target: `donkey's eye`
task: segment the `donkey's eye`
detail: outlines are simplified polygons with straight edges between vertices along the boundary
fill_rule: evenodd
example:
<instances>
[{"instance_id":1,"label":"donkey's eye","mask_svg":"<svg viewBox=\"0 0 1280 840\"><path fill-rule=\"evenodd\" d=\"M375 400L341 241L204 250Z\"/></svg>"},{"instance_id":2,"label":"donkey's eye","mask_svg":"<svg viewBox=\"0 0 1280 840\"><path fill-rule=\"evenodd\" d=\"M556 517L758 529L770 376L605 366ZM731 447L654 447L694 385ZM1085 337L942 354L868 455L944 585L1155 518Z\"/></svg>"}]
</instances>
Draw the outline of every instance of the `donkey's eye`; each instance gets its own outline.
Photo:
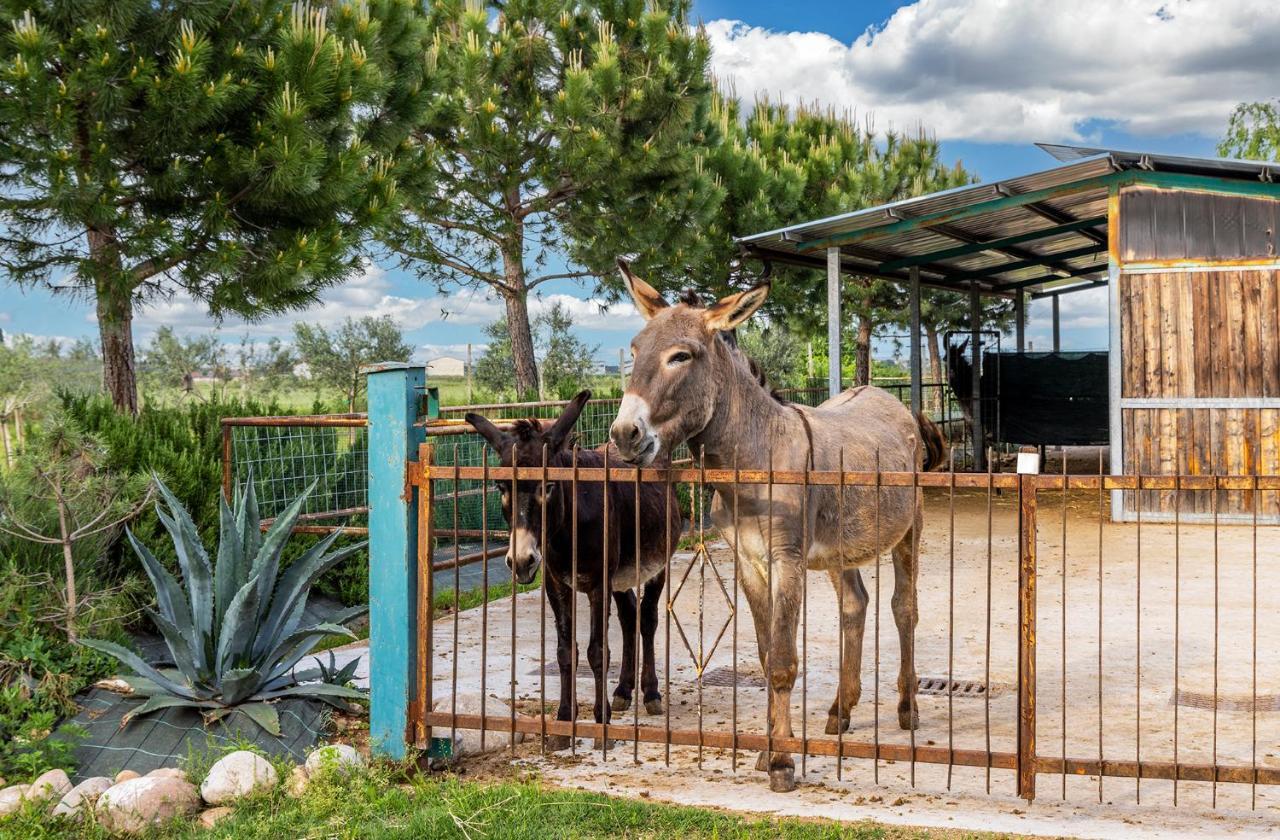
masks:
<instances>
[{"instance_id":1,"label":"donkey's eye","mask_svg":"<svg viewBox=\"0 0 1280 840\"><path fill-rule=\"evenodd\" d=\"M689 352L683 351L677 351L667 358L667 366L675 366L689 362L693 356Z\"/></svg>"}]
</instances>

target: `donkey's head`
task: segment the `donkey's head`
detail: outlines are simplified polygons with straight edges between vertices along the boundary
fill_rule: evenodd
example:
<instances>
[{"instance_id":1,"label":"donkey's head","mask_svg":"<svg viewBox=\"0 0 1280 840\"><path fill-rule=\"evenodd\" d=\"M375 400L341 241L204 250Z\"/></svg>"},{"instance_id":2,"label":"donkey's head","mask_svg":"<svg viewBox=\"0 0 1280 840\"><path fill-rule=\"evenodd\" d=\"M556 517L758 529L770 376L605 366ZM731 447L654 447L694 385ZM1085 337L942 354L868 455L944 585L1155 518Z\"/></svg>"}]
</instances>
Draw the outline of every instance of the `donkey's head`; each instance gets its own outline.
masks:
<instances>
[{"instance_id":1,"label":"donkey's head","mask_svg":"<svg viewBox=\"0 0 1280 840\"><path fill-rule=\"evenodd\" d=\"M542 561L544 506L547 529L552 532L562 518L563 507L558 482L547 481L544 493L541 479L522 479L517 481L513 492L512 480L504 479L496 481L501 497L502 511L512 534L506 556L506 564L519 584L532 583ZM542 467L545 449L548 464L568 446L573 428L592 392L586 389L574 397L554 422L546 426L535 420L518 420L509 432L501 430L485 417L472 413L467 414L465 418L497 453L502 467Z\"/></svg>"},{"instance_id":2,"label":"donkey's head","mask_svg":"<svg viewBox=\"0 0 1280 840\"><path fill-rule=\"evenodd\" d=\"M618 414L610 430L611 438L623 460L646 467L661 453L668 453L706 428L716 407L719 381L729 373L725 366L735 363L730 348L720 337L746 321L765 302L769 289L768 283L726 297L706 308L682 302L670 306L654 288L631 272L626 262L619 260L622 276L639 312L648 322L632 341L633 372Z\"/></svg>"}]
</instances>

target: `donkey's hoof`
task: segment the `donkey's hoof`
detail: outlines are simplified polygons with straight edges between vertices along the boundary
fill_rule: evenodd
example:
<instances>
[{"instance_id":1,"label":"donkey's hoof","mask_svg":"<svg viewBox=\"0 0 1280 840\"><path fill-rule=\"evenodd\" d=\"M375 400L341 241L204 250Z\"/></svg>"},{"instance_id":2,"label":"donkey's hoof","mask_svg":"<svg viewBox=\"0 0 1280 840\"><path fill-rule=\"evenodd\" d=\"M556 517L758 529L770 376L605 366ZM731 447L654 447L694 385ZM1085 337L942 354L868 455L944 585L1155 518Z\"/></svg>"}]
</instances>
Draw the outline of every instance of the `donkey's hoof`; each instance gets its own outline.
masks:
<instances>
[{"instance_id":1,"label":"donkey's hoof","mask_svg":"<svg viewBox=\"0 0 1280 840\"><path fill-rule=\"evenodd\" d=\"M650 715L661 715L664 711L662 696L658 696L644 700L644 705L646 713Z\"/></svg>"},{"instance_id":2,"label":"donkey's hoof","mask_svg":"<svg viewBox=\"0 0 1280 840\"><path fill-rule=\"evenodd\" d=\"M614 749L617 744L617 740L610 738L606 742L599 738L593 739L593 743L592 750Z\"/></svg>"},{"instance_id":3,"label":"donkey's hoof","mask_svg":"<svg viewBox=\"0 0 1280 840\"><path fill-rule=\"evenodd\" d=\"M569 749L572 741L571 736L550 734L545 737L544 744L546 751L551 752L557 752Z\"/></svg>"},{"instance_id":4,"label":"donkey's hoof","mask_svg":"<svg viewBox=\"0 0 1280 840\"><path fill-rule=\"evenodd\" d=\"M849 730L851 720L850 716L841 718L836 715L829 715L825 729L825 734L830 735L836 735Z\"/></svg>"},{"instance_id":5,"label":"donkey's hoof","mask_svg":"<svg viewBox=\"0 0 1280 840\"><path fill-rule=\"evenodd\" d=\"M755 770L762 772L768 771L769 769L768 751L761 751L758 755L755 766Z\"/></svg>"},{"instance_id":6,"label":"donkey's hoof","mask_svg":"<svg viewBox=\"0 0 1280 840\"><path fill-rule=\"evenodd\" d=\"M900 728L904 730L915 730L919 728L919 716L918 709L913 708L909 709L899 708L898 715Z\"/></svg>"},{"instance_id":7,"label":"donkey's hoof","mask_svg":"<svg viewBox=\"0 0 1280 840\"><path fill-rule=\"evenodd\" d=\"M622 712L628 710L631 705L631 697L620 694L615 694L612 699L611 704L611 708L613 712Z\"/></svg>"},{"instance_id":8,"label":"donkey's hoof","mask_svg":"<svg viewBox=\"0 0 1280 840\"><path fill-rule=\"evenodd\" d=\"M796 787L795 770L793 766L789 767L774 767L769 770L770 790L774 792L780 792L784 793L794 791Z\"/></svg>"}]
</instances>

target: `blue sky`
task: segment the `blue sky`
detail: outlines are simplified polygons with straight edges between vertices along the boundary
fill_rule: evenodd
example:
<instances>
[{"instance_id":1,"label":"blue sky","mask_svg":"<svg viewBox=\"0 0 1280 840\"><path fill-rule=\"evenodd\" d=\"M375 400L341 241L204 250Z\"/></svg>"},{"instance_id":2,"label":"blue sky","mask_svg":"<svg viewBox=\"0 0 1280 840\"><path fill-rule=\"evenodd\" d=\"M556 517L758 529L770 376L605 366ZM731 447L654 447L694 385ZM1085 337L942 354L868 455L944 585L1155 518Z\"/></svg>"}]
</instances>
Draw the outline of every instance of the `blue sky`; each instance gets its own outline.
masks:
<instances>
[{"instance_id":1,"label":"blue sky","mask_svg":"<svg viewBox=\"0 0 1280 840\"><path fill-rule=\"evenodd\" d=\"M944 0L792 3L695 0L695 14L706 24L715 50L714 71L747 100L760 94L787 101L815 99L854 111L879 129L923 127L939 136L945 154L988 181L1036 170L1054 163L1032 141L1065 142L1209 156L1235 102L1271 97L1279 64L1280 14L1265 0L1226 0L1210 4L1181 0L1085 0L1071 3L1009 2L1005 0ZM325 294L323 303L307 312L252 324L229 322L221 329L226 341L237 342L242 335L287 337L295 320L332 324L346 315L390 313L400 320L422 356L460 354L467 342L482 342L481 327L500 312L498 303L468 292L443 295L404 272L373 266L364 276ZM90 304L0 285L0 330L70 338L96 335ZM535 308L556 297L574 307L583 338L598 346L601 360L615 360L639 323L627 304L603 315L588 297L591 290L567 281L547 283ZM1090 293L1063 298L1064 346L1078 348L1103 346L1106 322L1101 295ZM140 346L163 323L184 331L206 331L212 324L197 304L176 298L139 313L135 328ZM1032 306L1028 334L1036 346L1048 346L1048 311Z\"/></svg>"}]
</instances>

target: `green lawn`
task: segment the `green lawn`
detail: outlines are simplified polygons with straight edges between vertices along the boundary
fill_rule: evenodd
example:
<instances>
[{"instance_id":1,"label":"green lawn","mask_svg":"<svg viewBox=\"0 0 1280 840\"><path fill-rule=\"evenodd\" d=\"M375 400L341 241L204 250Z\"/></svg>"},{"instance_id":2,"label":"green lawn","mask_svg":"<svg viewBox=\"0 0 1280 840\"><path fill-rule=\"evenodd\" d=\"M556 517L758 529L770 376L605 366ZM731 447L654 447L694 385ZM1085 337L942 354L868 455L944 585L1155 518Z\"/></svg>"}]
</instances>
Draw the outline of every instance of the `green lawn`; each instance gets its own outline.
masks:
<instances>
[{"instance_id":1,"label":"green lawn","mask_svg":"<svg viewBox=\"0 0 1280 840\"><path fill-rule=\"evenodd\" d=\"M153 837L284 840L288 838L514 838L680 838L684 840L767 837L806 840L822 838L862 838L993 837L997 835L890 827L867 822L853 824L730 816L717 812L609 797L592 793L545 788L534 782L462 782L452 778L424 777L404 778L394 769L381 768L344 780L315 781L302 799L291 799L278 792L240 804L234 814L207 832L193 823L177 824L154 832ZM0 836L30 838L87 838L106 840L108 833L93 825L50 824L32 812L0 823Z\"/></svg>"}]
</instances>

